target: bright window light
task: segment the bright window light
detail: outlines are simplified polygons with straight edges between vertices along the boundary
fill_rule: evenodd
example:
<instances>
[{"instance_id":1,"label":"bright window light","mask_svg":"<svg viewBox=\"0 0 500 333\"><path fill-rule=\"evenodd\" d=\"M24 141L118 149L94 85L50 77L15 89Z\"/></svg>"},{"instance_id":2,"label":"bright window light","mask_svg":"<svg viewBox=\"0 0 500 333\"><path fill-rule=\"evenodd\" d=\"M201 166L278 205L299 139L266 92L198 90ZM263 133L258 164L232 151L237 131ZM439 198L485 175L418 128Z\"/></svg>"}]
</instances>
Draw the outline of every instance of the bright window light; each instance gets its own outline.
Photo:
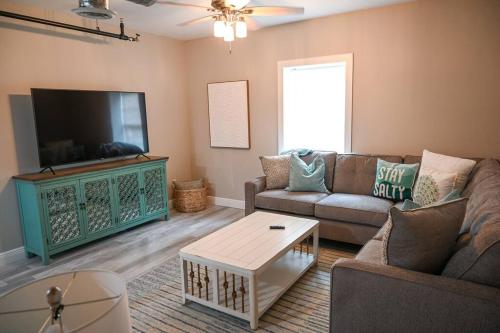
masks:
<instances>
[{"instance_id":1,"label":"bright window light","mask_svg":"<svg viewBox=\"0 0 500 333\"><path fill-rule=\"evenodd\" d=\"M283 94L283 139L282 150L305 148L317 150L335 151L341 153L345 152L346 142L346 62L284 67L282 84Z\"/></svg>"}]
</instances>

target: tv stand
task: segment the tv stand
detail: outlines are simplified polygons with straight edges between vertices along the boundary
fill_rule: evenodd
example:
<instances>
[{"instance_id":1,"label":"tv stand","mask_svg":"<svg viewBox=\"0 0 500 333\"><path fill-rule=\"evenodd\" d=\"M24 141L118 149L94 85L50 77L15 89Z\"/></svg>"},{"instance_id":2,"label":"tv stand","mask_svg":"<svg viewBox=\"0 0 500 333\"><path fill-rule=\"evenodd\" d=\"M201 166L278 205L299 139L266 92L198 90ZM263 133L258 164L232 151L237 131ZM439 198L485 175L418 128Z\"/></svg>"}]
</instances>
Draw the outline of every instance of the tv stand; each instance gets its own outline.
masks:
<instances>
[{"instance_id":1,"label":"tv stand","mask_svg":"<svg viewBox=\"0 0 500 333\"><path fill-rule=\"evenodd\" d=\"M56 174L52 167L50 166L46 167L45 167L38 173L42 173L46 170L48 170L53 174L51 175L56 175Z\"/></svg>"},{"instance_id":2,"label":"tv stand","mask_svg":"<svg viewBox=\"0 0 500 333\"><path fill-rule=\"evenodd\" d=\"M23 228L25 256L39 255L44 264L48 264L51 256L69 249L125 230L159 218L168 219L167 157L150 156L150 158L116 160L88 165L59 169L55 175L49 172L20 175L14 177L18 195L21 222Z\"/></svg>"},{"instance_id":3,"label":"tv stand","mask_svg":"<svg viewBox=\"0 0 500 333\"><path fill-rule=\"evenodd\" d=\"M146 159L150 160L150 157L146 156L144 153L140 153L138 154L137 154L135 158L137 159L141 156L145 157Z\"/></svg>"}]
</instances>

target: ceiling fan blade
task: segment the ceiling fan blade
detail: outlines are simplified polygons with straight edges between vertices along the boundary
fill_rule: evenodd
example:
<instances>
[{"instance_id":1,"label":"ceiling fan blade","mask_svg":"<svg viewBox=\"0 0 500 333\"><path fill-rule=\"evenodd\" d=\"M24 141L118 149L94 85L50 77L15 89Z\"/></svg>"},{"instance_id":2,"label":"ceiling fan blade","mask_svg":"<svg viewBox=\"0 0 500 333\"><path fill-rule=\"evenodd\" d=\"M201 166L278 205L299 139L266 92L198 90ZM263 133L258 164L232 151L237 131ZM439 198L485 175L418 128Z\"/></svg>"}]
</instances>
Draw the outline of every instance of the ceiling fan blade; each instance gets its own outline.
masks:
<instances>
[{"instance_id":1,"label":"ceiling fan blade","mask_svg":"<svg viewBox=\"0 0 500 333\"><path fill-rule=\"evenodd\" d=\"M245 20L247 24L248 30L251 31L255 31L260 29L261 27L254 19L250 17L246 17Z\"/></svg>"},{"instance_id":2,"label":"ceiling fan blade","mask_svg":"<svg viewBox=\"0 0 500 333\"><path fill-rule=\"evenodd\" d=\"M211 10L212 8L204 6L191 4L180 3L172 1L157 1L156 4L167 5L179 6L186 7L191 7L198 8L202 9Z\"/></svg>"},{"instance_id":3,"label":"ceiling fan blade","mask_svg":"<svg viewBox=\"0 0 500 333\"><path fill-rule=\"evenodd\" d=\"M246 7L242 12L243 14L251 16L269 16L290 15L300 15L304 14L304 8L298 7Z\"/></svg>"},{"instance_id":4,"label":"ceiling fan blade","mask_svg":"<svg viewBox=\"0 0 500 333\"><path fill-rule=\"evenodd\" d=\"M209 16L207 16L195 19L185 22L178 24L178 26L188 26L200 23L211 21L213 18L213 16L211 15Z\"/></svg>"}]
</instances>

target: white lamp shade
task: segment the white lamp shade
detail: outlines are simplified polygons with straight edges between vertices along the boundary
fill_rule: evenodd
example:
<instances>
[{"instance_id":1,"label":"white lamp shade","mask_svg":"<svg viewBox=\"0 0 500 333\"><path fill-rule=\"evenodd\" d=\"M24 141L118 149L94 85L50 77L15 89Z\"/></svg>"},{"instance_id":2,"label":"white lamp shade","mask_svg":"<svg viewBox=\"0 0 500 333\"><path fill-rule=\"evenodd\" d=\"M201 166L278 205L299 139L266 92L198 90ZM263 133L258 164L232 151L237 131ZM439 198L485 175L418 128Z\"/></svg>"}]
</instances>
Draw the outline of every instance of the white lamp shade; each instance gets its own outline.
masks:
<instances>
[{"instance_id":1,"label":"white lamp shade","mask_svg":"<svg viewBox=\"0 0 500 333\"><path fill-rule=\"evenodd\" d=\"M237 38L246 38L247 36L247 25L245 21L241 20L242 21L237 21L235 25L236 35Z\"/></svg>"},{"instance_id":2,"label":"white lamp shade","mask_svg":"<svg viewBox=\"0 0 500 333\"><path fill-rule=\"evenodd\" d=\"M227 24L225 28L224 41L229 42L235 41L234 40L235 38L233 26L231 24Z\"/></svg>"},{"instance_id":3,"label":"white lamp shade","mask_svg":"<svg viewBox=\"0 0 500 333\"><path fill-rule=\"evenodd\" d=\"M224 37L225 35L225 31L226 25L224 21L220 20L216 20L214 23L213 30L214 28L214 36L217 37Z\"/></svg>"},{"instance_id":4,"label":"white lamp shade","mask_svg":"<svg viewBox=\"0 0 500 333\"><path fill-rule=\"evenodd\" d=\"M41 279L18 288L0 296L0 332L39 332L51 314L46 299L46 291L53 286L59 286L63 293L68 289L62 300L62 304L66 305L61 314L62 321L65 333L71 332L86 333L103 333L107 332L120 333L131 332L131 326L126 285L123 279L118 275L112 272L96 270L64 273ZM56 327L50 327L50 320L43 331L53 331ZM34 311L22 312L15 311L38 309ZM81 303L75 306L71 304Z\"/></svg>"}]
</instances>

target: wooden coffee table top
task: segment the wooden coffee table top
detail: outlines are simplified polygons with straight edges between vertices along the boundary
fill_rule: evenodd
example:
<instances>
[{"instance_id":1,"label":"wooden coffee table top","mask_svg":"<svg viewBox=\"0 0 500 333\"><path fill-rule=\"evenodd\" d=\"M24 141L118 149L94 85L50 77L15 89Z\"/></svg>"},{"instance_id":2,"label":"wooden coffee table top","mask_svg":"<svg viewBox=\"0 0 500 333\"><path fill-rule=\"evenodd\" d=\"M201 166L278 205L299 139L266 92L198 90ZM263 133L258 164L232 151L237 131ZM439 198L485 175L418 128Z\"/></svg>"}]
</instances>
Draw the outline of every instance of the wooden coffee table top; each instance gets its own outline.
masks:
<instances>
[{"instance_id":1,"label":"wooden coffee table top","mask_svg":"<svg viewBox=\"0 0 500 333\"><path fill-rule=\"evenodd\" d=\"M258 270L269 262L283 254L285 250L319 225L319 221L265 212L256 212L230 225L223 228L181 249L180 253L181 257L201 260L207 263L230 265L235 268L253 272ZM282 225L287 227L283 230L269 230L270 225Z\"/></svg>"}]
</instances>

